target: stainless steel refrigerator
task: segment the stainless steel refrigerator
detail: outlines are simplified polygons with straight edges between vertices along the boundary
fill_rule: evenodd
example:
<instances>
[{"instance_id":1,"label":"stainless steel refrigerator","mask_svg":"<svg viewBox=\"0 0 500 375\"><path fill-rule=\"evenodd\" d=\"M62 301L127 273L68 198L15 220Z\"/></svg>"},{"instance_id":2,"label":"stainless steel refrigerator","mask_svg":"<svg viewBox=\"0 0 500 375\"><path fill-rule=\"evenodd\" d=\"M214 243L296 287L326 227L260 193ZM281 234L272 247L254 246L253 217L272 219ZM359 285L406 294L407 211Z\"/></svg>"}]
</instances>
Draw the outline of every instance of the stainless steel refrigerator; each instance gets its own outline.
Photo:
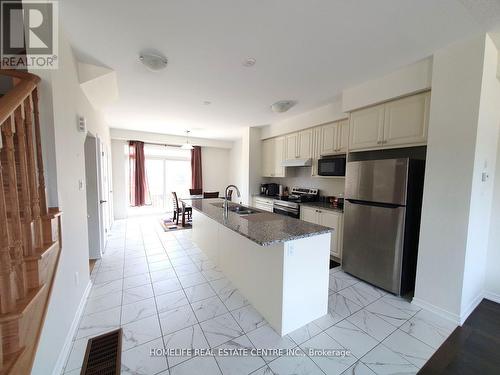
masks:
<instances>
[{"instance_id":1,"label":"stainless steel refrigerator","mask_svg":"<svg viewBox=\"0 0 500 375\"><path fill-rule=\"evenodd\" d=\"M347 272L363 280L397 295L405 294L414 289L422 197L424 174L424 161L405 158L392 159L355 161L346 164L346 183L344 215L344 234L342 268Z\"/></svg>"}]
</instances>

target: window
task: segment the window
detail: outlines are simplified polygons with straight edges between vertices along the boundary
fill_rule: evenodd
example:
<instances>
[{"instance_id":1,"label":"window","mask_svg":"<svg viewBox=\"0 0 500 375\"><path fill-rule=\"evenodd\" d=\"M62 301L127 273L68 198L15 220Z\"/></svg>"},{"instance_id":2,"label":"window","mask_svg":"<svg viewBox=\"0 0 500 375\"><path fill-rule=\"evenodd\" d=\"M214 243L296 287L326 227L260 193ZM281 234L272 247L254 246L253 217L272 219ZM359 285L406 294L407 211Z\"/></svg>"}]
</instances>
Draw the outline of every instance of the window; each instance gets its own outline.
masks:
<instances>
[{"instance_id":1,"label":"window","mask_svg":"<svg viewBox=\"0 0 500 375\"><path fill-rule=\"evenodd\" d=\"M146 174L152 207L166 211L173 212L172 196L171 192L176 192L179 198L189 195L189 189L191 186L191 166L190 161L191 155L190 151L175 147L163 146L159 145L145 144L144 149L145 154Z\"/></svg>"}]
</instances>

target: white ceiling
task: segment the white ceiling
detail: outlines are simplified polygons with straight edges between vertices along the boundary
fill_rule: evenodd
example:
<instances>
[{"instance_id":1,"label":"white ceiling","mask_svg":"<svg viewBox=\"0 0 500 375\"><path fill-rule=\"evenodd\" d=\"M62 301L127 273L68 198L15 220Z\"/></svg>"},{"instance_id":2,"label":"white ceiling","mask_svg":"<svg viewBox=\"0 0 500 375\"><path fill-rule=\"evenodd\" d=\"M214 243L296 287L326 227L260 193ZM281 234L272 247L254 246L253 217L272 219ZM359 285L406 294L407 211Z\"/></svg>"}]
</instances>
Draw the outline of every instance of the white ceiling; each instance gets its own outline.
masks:
<instances>
[{"instance_id":1,"label":"white ceiling","mask_svg":"<svg viewBox=\"0 0 500 375\"><path fill-rule=\"evenodd\" d=\"M343 88L374 78L429 55L437 49L451 42L491 27L500 19L499 0L375 0L163 0L65 0L60 2L63 25L79 59L85 62L104 65L117 71L120 100L106 109L105 114L112 127L182 135L185 129L191 129L193 136L226 139L237 138L242 127L269 124L325 104L337 98ZM158 49L170 59L167 69L153 74L138 62L138 52L148 48ZM274 114L268 106L279 99L297 99L298 105L285 114ZM253 68L242 67L242 60L252 56L258 61ZM212 105L203 105L208 100Z\"/></svg>"}]
</instances>

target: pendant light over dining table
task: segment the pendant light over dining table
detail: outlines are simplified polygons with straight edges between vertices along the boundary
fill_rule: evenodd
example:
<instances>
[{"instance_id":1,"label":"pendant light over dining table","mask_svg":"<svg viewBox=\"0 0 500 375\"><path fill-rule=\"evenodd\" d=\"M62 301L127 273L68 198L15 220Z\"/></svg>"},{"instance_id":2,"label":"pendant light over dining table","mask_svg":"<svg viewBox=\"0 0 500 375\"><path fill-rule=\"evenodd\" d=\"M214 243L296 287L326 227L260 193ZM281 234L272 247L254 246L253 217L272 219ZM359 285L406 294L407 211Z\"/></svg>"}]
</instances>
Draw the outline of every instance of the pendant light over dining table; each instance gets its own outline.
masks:
<instances>
[{"instance_id":1,"label":"pendant light over dining table","mask_svg":"<svg viewBox=\"0 0 500 375\"><path fill-rule=\"evenodd\" d=\"M182 149L187 150L191 150L193 149L193 145L189 143L189 135L190 131L188 130L186 130L186 143L181 146Z\"/></svg>"}]
</instances>

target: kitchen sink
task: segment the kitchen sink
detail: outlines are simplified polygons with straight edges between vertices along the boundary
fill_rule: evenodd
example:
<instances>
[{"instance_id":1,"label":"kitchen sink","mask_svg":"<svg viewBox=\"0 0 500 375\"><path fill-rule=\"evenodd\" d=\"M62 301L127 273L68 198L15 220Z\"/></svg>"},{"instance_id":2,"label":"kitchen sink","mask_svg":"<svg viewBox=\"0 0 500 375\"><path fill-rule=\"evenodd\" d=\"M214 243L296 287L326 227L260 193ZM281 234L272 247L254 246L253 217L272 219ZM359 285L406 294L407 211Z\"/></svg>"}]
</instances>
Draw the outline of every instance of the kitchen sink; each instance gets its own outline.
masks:
<instances>
[{"instance_id":1,"label":"kitchen sink","mask_svg":"<svg viewBox=\"0 0 500 375\"><path fill-rule=\"evenodd\" d=\"M258 213L260 212L248 207L242 205L236 204L231 204L230 202L228 209L230 211L236 213L240 215L248 215ZM212 203L212 205L213 205L220 208L224 208L224 204L222 203Z\"/></svg>"}]
</instances>

